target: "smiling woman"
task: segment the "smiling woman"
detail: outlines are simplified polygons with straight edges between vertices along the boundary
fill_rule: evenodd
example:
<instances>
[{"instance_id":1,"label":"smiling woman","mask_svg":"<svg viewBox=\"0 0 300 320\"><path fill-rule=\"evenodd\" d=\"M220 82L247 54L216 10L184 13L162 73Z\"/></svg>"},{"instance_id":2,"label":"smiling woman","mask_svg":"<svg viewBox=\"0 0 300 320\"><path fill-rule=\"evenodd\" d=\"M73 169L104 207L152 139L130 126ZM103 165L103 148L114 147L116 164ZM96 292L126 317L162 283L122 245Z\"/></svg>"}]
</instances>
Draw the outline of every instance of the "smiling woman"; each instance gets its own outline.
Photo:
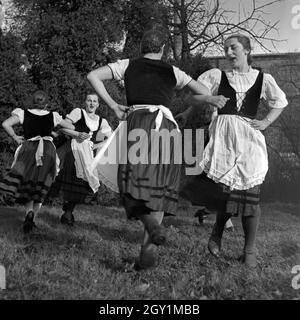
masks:
<instances>
[{"instance_id":1,"label":"smiling woman","mask_svg":"<svg viewBox=\"0 0 300 320\"><path fill-rule=\"evenodd\" d=\"M66 116L67 121L75 125L75 130L62 130L62 132L72 138L57 150L61 163L61 170L50 192L50 196L57 196L61 193L64 201L63 208L64 213L61 217L61 223L69 225L73 225L75 220L73 214L76 204L85 202L87 198L92 197L97 191L100 185L98 177L88 168L94 157L93 149L98 146L93 143L97 142L98 132L107 137L111 136L112 131L107 121L95 113L99 106L98 95L95 93L88 93L86 96L84 109L78 108L73 109L71 113Z\"/></svg>"}]
</instances>

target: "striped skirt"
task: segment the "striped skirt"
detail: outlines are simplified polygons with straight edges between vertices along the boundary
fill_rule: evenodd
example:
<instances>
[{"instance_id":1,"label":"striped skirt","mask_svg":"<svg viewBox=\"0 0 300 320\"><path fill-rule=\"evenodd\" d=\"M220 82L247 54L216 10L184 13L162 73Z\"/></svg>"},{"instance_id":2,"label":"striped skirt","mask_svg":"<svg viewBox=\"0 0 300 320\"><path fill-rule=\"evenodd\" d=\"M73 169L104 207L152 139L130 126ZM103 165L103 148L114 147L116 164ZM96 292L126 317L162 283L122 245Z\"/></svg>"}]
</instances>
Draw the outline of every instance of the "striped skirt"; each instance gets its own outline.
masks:
<instances>
[{"instance_id":1,"label":"striped skirt","mask_svg":"<svg viewBox=\"0 0 300 320\"><path fill-rule=\"evenodd\" d=\"M84 203L89 201L94 195L94 194L87 181L80 178L77 178L76 173L75 161L73 153L71 147L71 140L70 140L56 150L60 161L61 166L59 174L56 178L53 184L49 193L50 198L58 197L62 197L64 201L67 201L75 203Z\"/></svg>"},{"instance_id":2,"label":"striped skirt","mask_svg":"<svg viewBox=\"0 0 300 320\"><path fill-rule=\"evenodd\" d=\"M259 213L260 194L261 184L246 190L232 190L227 186L221 183L217 183L207 177L206 173L203 173L192 178L192 181L187 184L181 189L180 196L192 202L193 205L204 206L208 209L214 211L221 211L234 216L242 215L243 216L255 216Z\"/></svg>"},{"instance_id":3,"label":"striped skirt","mask_svg":"<svg viewBox=\"0 0 300 320\"><path fill-rule=\"evenodd\" d=\"M6 173L0 183L0 189L3 194L10 195L19 203L24 204L32 200L37 203L42 203L44 200L54 180L57 173L56 162L56 152L55 147L52 142L44 140L44 151L42 159L43 163L42 166L37 166L35 156L39 141L25 141L20 148L17 154L14 162L11 168Z\"/></svg>"},{"instance_id":4,"label":"striped skirt","mask_svg":"<svg viewBox=\"0 0 300 320\"><path fill-rule=\"evenodd\" d=\"M158 111L152 113L147 110L138 110L129 114L127 121L127 137L137 129L146 133L140 136L138 140L130 141L132 139L127 139L127 164L119 164L118 171L118 185L122 203L126 210L128 218L133 218L141 211L145 213L152 211L164 211L166 215L174 215L177 208L179 187L180 183L181 164L175 164L174 158L175 152L175 144L173 139L164 139L158 144L153 142L151 135L155 128L155 121ZM160 129L157 134L163 131L180 134L176 129L174 123L163 117ZM136 155L141 160L140 163L134 161L132 156L138 148ZM169 162L164 158L166 149L168 149Z\"/></svg>"}]
</instances>

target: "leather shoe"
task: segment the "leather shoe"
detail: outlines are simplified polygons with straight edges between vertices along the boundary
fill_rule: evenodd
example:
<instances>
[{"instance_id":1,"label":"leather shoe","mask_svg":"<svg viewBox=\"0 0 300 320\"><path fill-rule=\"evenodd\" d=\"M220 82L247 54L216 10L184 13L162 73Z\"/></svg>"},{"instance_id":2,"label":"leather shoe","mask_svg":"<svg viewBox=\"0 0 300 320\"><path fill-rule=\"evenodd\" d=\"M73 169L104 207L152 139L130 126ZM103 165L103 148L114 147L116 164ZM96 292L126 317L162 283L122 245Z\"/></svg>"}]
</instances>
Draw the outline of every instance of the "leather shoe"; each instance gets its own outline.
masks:
<instances>
[{"instance_id":1,"label":"leather shoe","mask_svg":"<svg viewBox=\"0 0 300 320\"><path fill-rule=\"evenodd\" d=\"M195 212L194 217L198 217L199 224L203 224L204 220L208 217L209 212L208 212L204 209L199 209L199 210Z\"/></svg>"},{"instance_id":2,"label":"leather shoe","mask_svg":"<svg viewBox=\"0 0 300 320\"><path fill-rule=\"evenodd\" d=\"M63 225L64 224L71 226L73 226L75 221L73 214L71 212L71 216L68 214L65 213L61 216L60 221Z\"/></svg>"},{"instance_id":3,"label":"leather shoe","mask_svg":"<svg viewBox=\"0 0 300 320\"><path fill-rule=\"evenodd\" d=\"M163 227L159 225L155 226L154 226L149 233L150 238L152 243L158 246L158 245L162 245L165 243L166 239L165 231Z\"/></svg>"},{"instance_id":4,"label":"leather shoe","mask_svg":"<svg viewBox=\"0 0 300 320\"><path fill-rule=\"evenodd\" d=\"M211 237L209 240L208 245L208 249L210 253L214 256L218 258L220 257L221 243L221 241L219 240L217 240Z\"/></svg>"},{"instance_id":5,"label":"leather shoe","mask_svg":"<svg viewBox=\"0 0 300 320\"><path fill-rule=\"evenodd\" d=\"M36 226L34 222L34 213L33 211L29 211L26 215L25 219L23 223L23 232L27 234L28 233Z\"/></svg>"},{"instance_id":6,"label":"leather shoe","mask_svg":"<svg viewBox=\"0 0 300 320\"><path fill-rule=\"evenodd\" d=\"M256 254L253 252L251 253L245 253L244 256L244 262L247 267L254 268L257 266Z\"/></svg>"},{"instance_id":7,"label":"leather shoe","mask_svg":"<svg viewBox=\"0 0 300 320\"><path fill-rule=\"evenodd\" d=\"M156 257L155 252L154 250L150 248L144 249L142 247L139 259L135 262L134 266L134 270L139 271L155 267L157 265L157 261Z\"/></svg>"},{"instance_id":8,"label":"leather shoe","mask_svg":"<svg viewBox=\"0 0 300 320\"><path fill-rule=\"evenodd\" d=\"M238 259L239 262L244 263L247 267L254 268L257 266L256 255L254 252L252 253L243 253Z\"/></svg>"}]
</instances>

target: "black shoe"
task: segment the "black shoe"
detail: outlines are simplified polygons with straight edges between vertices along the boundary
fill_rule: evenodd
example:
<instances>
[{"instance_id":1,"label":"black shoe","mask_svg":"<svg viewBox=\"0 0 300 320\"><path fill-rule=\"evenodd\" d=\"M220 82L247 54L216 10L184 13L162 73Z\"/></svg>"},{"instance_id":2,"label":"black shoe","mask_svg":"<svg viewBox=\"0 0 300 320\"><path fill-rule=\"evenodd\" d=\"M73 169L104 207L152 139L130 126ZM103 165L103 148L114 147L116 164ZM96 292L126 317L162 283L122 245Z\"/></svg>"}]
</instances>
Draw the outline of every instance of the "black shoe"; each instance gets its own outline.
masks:
<instances>
[{"instance_id":1,"label":"black shoe","mask_svg":"<svg viewBox=\"0 0 300 320\"><path fill-rule=\"evenodd\" d=\"M206 211L206 209L200 209L196 211L194 215L194 217L198 217L198 220L200 224L203 224L204 220L207 219L209 212Z\"/></svg>"},{"instance_id":2,"label":"black shoe","mask_svg":"<svg viewBox=\"0 0 300 320\"><path fill-rule=\"evenodd\" d=\"M245 252L244 255L244 263L247 267L254 268L258 265L257 264L256 253L254 252Z\"/></svg>"},{"instance_id":3,"label":"black shoe","mask_svg":"<svg viewBox=\"0 0 300 320\"><path fill-rule=\"evenodd\" d=\"M60 221L63 225L64 224L71 226L73 226L75 221L75 219L72 213L71 212L71 216L68 216L70 215L65 213L61 216Z\"/></svg>"},{"instance_id":4,"label":"black shoe","mask_svg":"<svg viewBox=\"0 0 300 320\"><path fill-rule=\"evenodd\" d=\"M25 219L23 223L23 232L27 234L28 233L36 226L33 220L34 220L34 213L33 211L29 211L26 215Z\"/></svg>"},{"instance_id":5,"label":"black shoe","mask_svg":"<svg viewBox=\"0 0 300 320\"><path fill-rule=\"evenodd\" d=\"M208 245L208 249L210 253L214 256L218 258L220 258L221 242L211 237L209 240Z\"/></svg>"},{"instance_id":6,"label":"black shoe","mask_svg":"<svg viewBox=\"0 0 300 320\"><path fill-rule=\"evenodd\" d=\"M155 253L152 249L144 250L142 248L139 259L135 262L134 267L135 270L138 271L144 270L155 267L157 265L157 261Z\"/></svg>"},{"instance_id":7,"label":"black shoe","mask_svg":"<svg viewBox=\"0 0 300 320\"><path fill-rule=\"evenodd\" d=\"M234 231L234 226L231 226L227 228L224 228L225 232L229 233L233 233Z\"/></svg>"},{"instance_id":8,"label":"black shoe","mask_svg":"<svg viewBox=\"0 0 300 320\"><path fill-rule=\"evenodd\" d=\"M160 225L156 225L158 226L153 227L149 233L150 238L152 243L158 246L161 245L163 245L166 241L166 237L164 228Z\"/></svg>"}]
</instances>

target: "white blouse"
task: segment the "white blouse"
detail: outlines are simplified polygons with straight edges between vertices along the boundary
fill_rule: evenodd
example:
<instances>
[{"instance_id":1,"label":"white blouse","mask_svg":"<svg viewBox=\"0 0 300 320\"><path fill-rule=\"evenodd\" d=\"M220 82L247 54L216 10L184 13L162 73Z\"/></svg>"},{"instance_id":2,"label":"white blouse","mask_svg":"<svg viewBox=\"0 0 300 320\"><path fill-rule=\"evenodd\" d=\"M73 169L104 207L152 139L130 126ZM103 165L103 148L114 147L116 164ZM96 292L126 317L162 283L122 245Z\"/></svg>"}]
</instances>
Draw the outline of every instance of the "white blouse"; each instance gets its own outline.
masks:
<instances>
[{"instance_id":1,"label":"white blouse","mask_svg":"<svg viewBox=\"0 0 300 320\"><path fill-rule=\"evenodd\" d=\"M118 60L117 62L108 64L112 72L114 79L119 80L123 80L125 72L129 64L129 59L124 59L122 60ZM179 90L186 86L192 79L192 78L183 71L178 68L172 65L173 69L174 75L176 79L176 86L175 88Z\"/></svg>"},{"instance_id":2,"label":"white blouse","mask_svg":"<svg viewBox=\"0 0 300 320\"><path fill-rule=\"evenodd\" d=\"M18 117L21 124L23 124L24 120L24 110L20 108L17 108L13 110L11 114ZM26 111L28 111L33 114L40 116L43 116L49 114L49 111L45 110L37 109L30 109ZM53 112L53 118L55 128L62 120L63 120L61 115L57 112Z\"/></svg>"},{"instance_id":3,"label":"white blouse","mask_svg":"<svg viewBox=\"0 0 300 320\"><path fill-rule=\"evenodd\" d=\"M259 71L250 67L249 72L241 73L243 72L229 71L225 71L230 85L236 91L237 105L238 111L241 106L246 93L254 84L259 73ZM264 73L263 76L263 82L261 94L261 99L265 100L270 108L283 108L287 106L288 102L285 93L280 89L275 80L270 74ZM212 95L217 95L219 87L221 81L221 77L222 73L220 69L215 68L205 72L198 77L197 81L206 86L210 91Z\"/></svg>"},{"instance_id":4,"label":"white blouse","mask_svg":"<svg viewBox=\"0 0 300 320\"><path fill-rule=\"evenodd\" d=\"M88 128L92 131L96 131L98 128L99 120L99 116L95 114L95 119L91 119L87 114L85 110L80 108L75 108L65 117L68 119L72 121L72 123L76 123L77 121L81 119L81 110L82 110L84 115L86 124ZM106 119L103 118L102 121L101 125L99 129L100 130L102 134L106 135L108 133L112 132L112 130L108 123Z\"/></svg>"}]
</instances>

